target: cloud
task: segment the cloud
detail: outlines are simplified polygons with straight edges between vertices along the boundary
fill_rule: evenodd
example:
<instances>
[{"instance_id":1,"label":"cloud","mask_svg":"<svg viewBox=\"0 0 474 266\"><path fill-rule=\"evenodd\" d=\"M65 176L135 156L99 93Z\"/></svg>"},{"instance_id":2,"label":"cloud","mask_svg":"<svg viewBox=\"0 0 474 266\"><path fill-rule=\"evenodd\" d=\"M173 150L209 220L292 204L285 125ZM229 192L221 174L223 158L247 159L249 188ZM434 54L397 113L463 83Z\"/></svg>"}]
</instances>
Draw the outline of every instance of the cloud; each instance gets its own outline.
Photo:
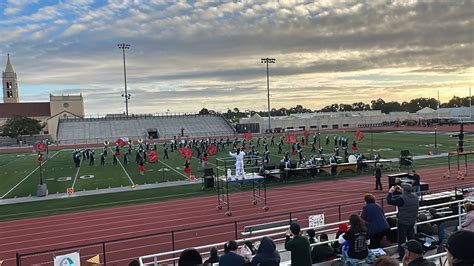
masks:
<instances>
[{"instance_id":1,"label":"cloud","mask_svg":"<svg viewBox=\"0 0 474 266\"><path fill-rule=\"evenodd\" d=\"M110 96L119 104L123 81L122 53L115 45L124 41L132 45L126 54L128 79L133 96L133 105L139 111L177 109L178 103L189 101L183 111L199 110L203 105L224 110L230 105L240 105L261 110L265 102L266 69L259 59L268 56L278 59L270 68L272 99L276 106L292 106L302 103L312 108L323 107L326 103L383 97L398 100L417 95L430 96L434 90L442 90L441 95L445 97L473 86L474 38L474 4L471 0L453 2L439 1L246 1L239 2L221 1L198 1L118 0L103 2L70 0L49 4L20 5L23 11L0 19L0 33L5 41L0 44L0 55L11 53L21 84L55 84L50 92L61 91L61 87L76 86L73 92L85 92L87 112L102 112L121 111L121 106L105 104ZM30 64L32 57L36 64Z\"/></svg>"}]
</instances>

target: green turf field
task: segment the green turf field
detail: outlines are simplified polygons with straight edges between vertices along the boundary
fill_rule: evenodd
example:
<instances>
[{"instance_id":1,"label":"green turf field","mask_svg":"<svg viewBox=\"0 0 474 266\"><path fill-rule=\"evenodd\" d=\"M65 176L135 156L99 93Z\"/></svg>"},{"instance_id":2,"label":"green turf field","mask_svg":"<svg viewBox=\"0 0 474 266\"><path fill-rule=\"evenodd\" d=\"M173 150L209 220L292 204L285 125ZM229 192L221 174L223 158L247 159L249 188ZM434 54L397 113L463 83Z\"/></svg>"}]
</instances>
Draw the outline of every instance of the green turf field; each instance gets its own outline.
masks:
<instances>
[{"instance_id":1,"label":"green turf field","mask_svg":"<svg viewBox=\"0 0 474 266\"><path fill-rule=\"evenodd\" d=\"M137 185L187 179L183 170L184 158L180 157L177 152L169 152L169 159L161 159L163 146L158 144L159 162L145 165L145 175L141 176L137 170L137 166L133 161L135 157L134 150L129 157L129 164L123 166L122 162L116 165L112 164L112 152L110 148L105 167L100 165L100 154L103 149L95 149L96 159L94 166L89 166L89 161L83 160L79 168L75 167L72 158L72 150L50 151L47 159L42 165L43 180L48 186L49 194L64 193L71 187L76 191L102 189L106 188ZM39 171L36 153L11 154L5 153L0 155L0 198L22 197L36 194L36 186L39 182ZM423 155L434 149L434 133L400 133L394 132L386 133L366 132L363 140L358 142L359 151L369 156L371 152L371 147L384 158L398 158L401 150L407 149L414 155ZM456 151L457 139L440 132L437 136L438 147L441 152ZM326 156L334 151L334 142L333 137L337 134L328 134L330 142L326 145L326 134L321 134L321 143ZM210 157L208 167L214 167L215 159L219 157L228 157L228 151L233 147L230 143L226 150ZM197 176L201 176L201 166L198 158L192 157L191 162L192 173ZM282 159L282 155L277 154L277 146L270 146L271 163L277 163ZM345 136L349 138L349 148L355 138L353 132L337 133L338 136ZM310 157L311 145L305 145L303 149L306 158ZM290 149L290 143L283 146L284 151ZM263 155L263 146L257 149ZM309 135L309 140L311 143L314 135ZM275 143L279 142L279 137L275 137ZM122 148L122 154L124 153L126 148ZM341 149L339 154L344 154Z\"/></svg>"}]
</instances>

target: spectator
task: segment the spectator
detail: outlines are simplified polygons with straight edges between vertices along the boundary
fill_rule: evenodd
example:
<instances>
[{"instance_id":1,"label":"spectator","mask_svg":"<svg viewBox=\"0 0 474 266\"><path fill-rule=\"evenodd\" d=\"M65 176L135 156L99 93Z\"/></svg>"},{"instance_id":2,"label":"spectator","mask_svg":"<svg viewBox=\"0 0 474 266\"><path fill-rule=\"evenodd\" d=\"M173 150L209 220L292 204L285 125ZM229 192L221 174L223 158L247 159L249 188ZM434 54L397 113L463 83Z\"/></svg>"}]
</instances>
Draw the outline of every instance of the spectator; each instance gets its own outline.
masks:
<instances>
[{"instance_id":1,"label":"spectator","mask_svg":"<svg viewBox=\"0 0 474 266\"><path fill-rule=\"evenodd\" d=\"M308 239L300 235L300 226L296 223L292 223L289 230L286 233L285 245L285 249L291 252L291 265L306 266L310 266L312 265L311 261L311 257L310 244ZM291 235L294 238L290 239Z\"/></svg>"},{"instance_id":2,"label":"spectator","mask_svg":"<svg viewBox=\"0 0 474 266\"><path fill-rule=\"evenodd\" d=\"M375 196L371 194L366 194L364 198L366 203L362 210L361 214L361 218L367 223L368 233L370 240L370 244L369 248L373 249L375 248L379 248L381 240L385 237L387 237L390 232L390 228L385 218L385 215L383 210L379 205L375 203Z\"/></svg>"},{"instance_id":3,"label":"spectator","mask_svg":"<svg viewBox=\"0 0 474 266\"><path fill-rule=\"evenodd\" d=\"M336 233L336 239L338 239L340 235L348 231L349 227L346 223L345 223L338 225L338 231ZM341 248L341 246L338 241L334 242L333 243L333 247L336 251L337 254L341 254L342 253Z\"/></svg>"},{"instance_id":4,"label":"spectator","mask_svg":"<svg viewBox=\"0 0 474 266\"><path fill-rule=\"evenodd\" d=\"M140 262L139 264L138 260L134 260L130 262L129 265L130 266L140 266Z\"/></svg>"},{"instance_id":5,"label":"spectator","mask_svg":"<svg viewBox=\"0 0 474 266\"><path fill-rule=\"evenodd\" d=\"M325 261L330 260L335 257L336 254L334 248L330 246L330 245L326 243L327 244L322 244L314 246L311 253L312 262L313 264L318 263ZM320 242L325 242L329 240L328 235L325 233L321 233L320 238Z\"/></svg>"},{"instance_id":6,"label":"spectator","mask_svg":"<svg viewBox=\"0 0 474 266\"><path fill-rule=\"evenodd\" d=\"M316 236L315 230L311 228L312 229L308 229L307 231L308 239L310 243L311 244L312 244L316 243L315 234Z\"/></svg>"},{"instance_id":7,"label":"spectator","mask_svg":"<svg viewBox=\"0 0 474 266\"><path fill-rule=\"evenodd\" d=\"M425 223L421 224L417 224L417 232L432 236L433 235L435 234L433 226L429 223ZM418 215L417 220L419 222L424 222L428 221L428 219L426 215L422 213Z\"/></svg>"},{"instance_id":8,"label":"spectator","mask_svg":"<svg viewBox=\"0 0 474 266\"><path fill-rule=\"evenodd\" d=\"M280 261L280 256L277 250L276 251L276 246L272 239L269 237L263 237L261 241L256 254L253 258L252 260L252 264L253 266L262 265L269 265L267 266L279 265Z\"/></svg>"},{"instance_id":9,"label":"spectator","mask_svg":"<svg viewBox=\"0 0 474 266\"><path fill-rule=\"evenodd\" d=\"M465 230L469 231L474 232L474 204L470 202L466 202L464 205L466 212L465 221L459 226L459 230Z\"/></svg>"},{"instance_id":10,"label":"spectator","mask_svg":"<svg viewBox=\"0 0 474 266\"><path fill-rule=\"evenodd\" d=\"M420 242L419 242L415 240L410 240L403 244L404 250L405 248L405 253L402 261L404 266L435 266L435 264L425 259L424 259L423 255L424 251L423 247Z\"/></svg>"},{"instance_id":11,"label":"spectator","mask_svg":"<svg viewBox=\"0 0 474 266\"><path fill-rule=\"evenodd\" d=\"M238 254L237 253L238 246L236 242L237 241L231 240L224 245L224 250L225 254L220 257L219 260L219 265L228 266L241 266L245 264L245 258Z\"/></svg>"},{"instance_id":12,"label":"spectator","mask_svg":"<svg viewBox=\"0 0 474 266\"><path fill-rule=\"evenodd\" d=\"M345 233L340 236L338 240L340 244L347 243L347 250L344 246L343 251L343 261L346 262L351 259L362 260L367 258L369 254L368 247L367 245L369 241L367 229L364 222L357 214L351 215L349 220L350 224L350 229Z\"/></svg>"},{"instance_id":13,"label":"spectator","mask_svg":"<svg viewBox=\"0 0 474 266\"><path fill-rule=\"evenodd\" d=\"M204 260L204 265L212 265L214 263L218 263L219 261L218 249L216 247L212 247L210 251L210 256L205 262Z\"/></svg>"},{"instance_id":14,"label":"spectator","mask_svg":"<svg viewBox=\"0 0 474 266\"><path fill-rule=\"evenodd\" d=\"M408 240L414 239L414 228L416 221L419 208L419 203L418 196L414 193L412 193L412 185L403 182L400 186L393 186L391 187L387 196L387 204L398 206L398 212L397 216L398 220L397 225L397 236L399 259L400 261L404 256L404 250L401 245ZM393 193L396 191L400 191L403 193L398 196L394 196Z\"/></svg>"},{"instance_id":15,"label":"spectator","mask_svg":"<svg viewBox=\"0 0 474 266\"><path fill-rule=\"evenodd\" d=\"M447 251L448 249L447 255L449 266L470 266L474 265L474 246L473 242L474 236L474 232L462 230L457 232L450 236L447 242Z\"/></svg>"},{"instance_id":16,"label":"spectator","mask_svg":"<svg viewBox=\"0 0 474 266\"><path fill-rule=\"evenodd\" d=\"M389 256L381 256L374 261L373 266L399 266L399 261Z\"/></svg>"},{"instance_id":17,"label":"spectator","mask_svg":"<svg viewBox=\"0 0 474 266\"><path fill-rule=\"evenodd\" d=\"M251 241L248 240L244 242L244 246L245 244L251 252L253 256L254 255L256 254L256 250L255 247Z\"/></svg>"},{"instance_id":18,"label":"spectator","mask_svg":"<svg viewBox=\"0 0 474 266\"><path fill-rule=\"evenodd\" d=\"M412 176L413 182L412 191L418 195L420 195L420 177L417 173L416 170L412 170Z\"/></svg>"},{"instance_id":19,"label":"spectator","mask_svg":"<svg viewBox=\"0 0 474 266\"><path fill-rule=\"evenodd\" d=\"M183 251L182 252L179 258L178 265L179 266L192 266L201 265L202 263L202 258L199 252L195 249L187 249Z\"/></svg>"}]
</instances>

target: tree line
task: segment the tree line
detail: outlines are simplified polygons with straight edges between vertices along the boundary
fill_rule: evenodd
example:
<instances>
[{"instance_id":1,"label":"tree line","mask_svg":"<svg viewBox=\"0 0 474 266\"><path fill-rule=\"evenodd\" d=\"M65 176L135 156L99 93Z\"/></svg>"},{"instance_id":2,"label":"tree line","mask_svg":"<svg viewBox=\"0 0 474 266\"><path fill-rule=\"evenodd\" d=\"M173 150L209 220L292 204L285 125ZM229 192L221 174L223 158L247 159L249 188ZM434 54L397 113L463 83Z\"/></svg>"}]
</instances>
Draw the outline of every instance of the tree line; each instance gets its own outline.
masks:
<instances>
[{"instance_id":1,"label":"tree line","mask_svg":"<svg viewBox=\"0 0 474 266\"><path fill-rule=\"evenodd\" d=\"M398 102L396 101L386 101L381 98L370 101L370 103L356 102L349 104L337 103L326 106L320 109L313 109L306 108L301 105L289 108L273 108L270 112L271 116L283 116L300 113L323 112L336 112L359 111L379 110L383 113L387 114L391 112L398 112L403 111L413 113L423 108L428 107L434 109L438 109L438 100L434 98L416 98L409 101ZM236 107L225 112L224 111L223 116L233 121L236 121L240 118L250 115L258 114L262 116L268 116L268 111L261 111L247 110L243 111ZM469 97L462 97L454 96L448 101L440 104L440 108L450 108L466 106L470 105ZM199 114L217 114L218 112L203 107L199 112ZM474 97L471 97L471 101L473 101Z\"/></svg>"}]
</instances>

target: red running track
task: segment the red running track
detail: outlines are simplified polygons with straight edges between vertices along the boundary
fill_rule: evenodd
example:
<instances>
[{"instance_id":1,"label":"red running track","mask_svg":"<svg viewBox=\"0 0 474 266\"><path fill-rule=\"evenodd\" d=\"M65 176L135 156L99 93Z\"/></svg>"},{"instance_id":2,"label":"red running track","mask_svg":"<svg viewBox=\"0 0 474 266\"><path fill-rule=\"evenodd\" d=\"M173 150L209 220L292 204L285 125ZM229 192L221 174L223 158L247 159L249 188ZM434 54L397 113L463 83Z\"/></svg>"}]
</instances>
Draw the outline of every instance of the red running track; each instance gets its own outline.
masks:
<instances>
[{"instance_id":1,"label":"red running track","mask_svg":"<svg viewBox=\"0 0 474 266\"><path fill-rule=\"evenodd\" d=\"M209 196L130 206L28 219L4 222L0 222L0 260L5 260L3 265L15 265L15 252L25 253L36 252L67 247L153 234L157 235L130 240L113 242L106 245L108 265L128 265L129 261L139 256L172 250L172 240L170 231L175 231L174 240L176 249L226 241L235 238L235 227L242 233L243 226L278 220L289 219L289 212L300 221L303 226L307 226L307 216L324 212L327 223L339 221L339 212L342 219L347 219L350 214L359 212L363 204L363 195L367 192L373 192L379 199L385 197L387 189L387 179L383 183L385 189L382 193L373 191L373 177L365 176L346 179L318 182L273 188L267 191L267 200L271 210L264 212L261 204L254 207L251 203L251 192L240 192L231 194L232 217L224 216L225 210L216 210L216 196ZM443 179L442 175L446 172L446 167L419 170L423 181L428 182L432 190L450 189L463 186L474 186L474 178L470 175L465 180ZM44 253L37 256L30 256L22 259L22 265L52 265L52 253ZM81 255L84 260L102 252L102 245L93 245L80 248ZM470 164L468 172L474 172L474 164ZM394 210L389 206L385 206L386 211ZM64 254L67 250L55 254ZM203 227L197 230L190 228ZM234 221L242 221L235 224Z\"/></svg>"}]
</instances>

